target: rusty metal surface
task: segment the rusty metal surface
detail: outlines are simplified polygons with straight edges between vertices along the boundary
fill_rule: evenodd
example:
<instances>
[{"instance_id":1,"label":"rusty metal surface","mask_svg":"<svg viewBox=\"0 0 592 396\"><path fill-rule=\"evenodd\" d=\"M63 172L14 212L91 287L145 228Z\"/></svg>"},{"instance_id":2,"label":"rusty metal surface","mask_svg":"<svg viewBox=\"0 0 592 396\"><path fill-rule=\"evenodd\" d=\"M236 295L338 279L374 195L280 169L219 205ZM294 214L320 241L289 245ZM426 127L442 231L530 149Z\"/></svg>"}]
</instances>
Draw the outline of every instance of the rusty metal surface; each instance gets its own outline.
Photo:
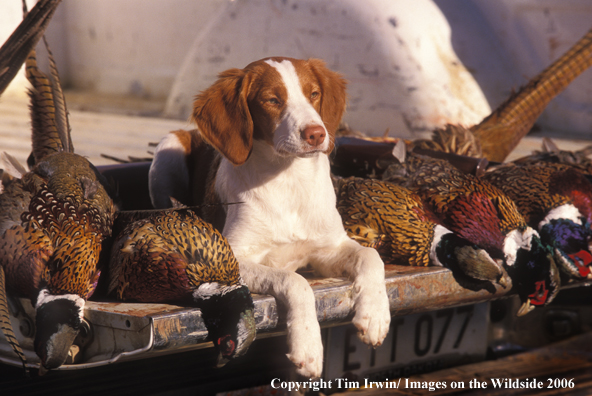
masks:
<instances>
[{"instance_id":1,"label":"rusty metal surface","mask_svg":"<svg viewBox=\"0 0 592 396\"><path fill-rule=\"evenodd\" d=\"M449 269L432 267L426 268L412 268L404 266L387 266L386 280L391 312L395 315L404 315L423 312L491 300L505 295L510 289L510 285L505 289L497 285L489 291L484 289L475 291L462 287L455 279Z\"/></svg>"},{"instance_id":2,"label":"rusty metal surface","mask_svg":"<svg viewBox=\"0 0 592 396\"><path fill-rule=\"evenodd\" d=\"M90 333L77 341L80 351L69 364L62 366L61 370L81 369L98 365L206 347L211 347L211 343L206 341L207 332L199 309L166 304L123 303L89 301L85 308L85 319L90 325ZM386 269L386 283L392 315L399 316L430 311L495 299L505 295L510 286L505 290L499 286L491 290L470 290L459 285L449 270L437 267L415 268L406 266L388 265ZM341 278L316 278L305 272L316 298L317 317L323 328L348 323L353 315L352 286L348 280ZM285 333L284 307L278 305L273 297L264 295L254 295L256 325L259 339ZM32 351L33 331L26 331L31 325L35 313L28 300L21 300L22 306L13 321L20 342L24 347L32 367L38 367L38 359ZM0 338L0 361L15 365L21 365L3 338Z\"/></svg>"}]
</instances>

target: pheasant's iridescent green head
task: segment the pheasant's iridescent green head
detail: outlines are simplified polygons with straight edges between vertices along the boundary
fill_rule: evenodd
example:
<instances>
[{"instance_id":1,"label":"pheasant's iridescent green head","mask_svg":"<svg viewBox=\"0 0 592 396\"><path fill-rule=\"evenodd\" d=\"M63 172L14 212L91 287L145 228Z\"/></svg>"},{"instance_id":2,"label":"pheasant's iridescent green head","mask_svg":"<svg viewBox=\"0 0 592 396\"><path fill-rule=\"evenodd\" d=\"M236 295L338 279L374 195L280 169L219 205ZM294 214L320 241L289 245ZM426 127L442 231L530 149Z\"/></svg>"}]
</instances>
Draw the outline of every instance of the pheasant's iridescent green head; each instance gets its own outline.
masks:
<instances>
[{"instance_id":1,"label":"pheasant's iridescent green head","mask_svg":"<svg viewBox=\"0 0 592 396\"><path fill-rule=\"evenodd\" d=\"M540 230L541 240L546 244L552 247L555 260L563 276L567 279L584 279L592 277L592 256L590 252L588 244L591 232L589 224L582 219L583 224L579 224L570 219L563 218L552 220L543 225Z\"/></svg>"}]
</instances>

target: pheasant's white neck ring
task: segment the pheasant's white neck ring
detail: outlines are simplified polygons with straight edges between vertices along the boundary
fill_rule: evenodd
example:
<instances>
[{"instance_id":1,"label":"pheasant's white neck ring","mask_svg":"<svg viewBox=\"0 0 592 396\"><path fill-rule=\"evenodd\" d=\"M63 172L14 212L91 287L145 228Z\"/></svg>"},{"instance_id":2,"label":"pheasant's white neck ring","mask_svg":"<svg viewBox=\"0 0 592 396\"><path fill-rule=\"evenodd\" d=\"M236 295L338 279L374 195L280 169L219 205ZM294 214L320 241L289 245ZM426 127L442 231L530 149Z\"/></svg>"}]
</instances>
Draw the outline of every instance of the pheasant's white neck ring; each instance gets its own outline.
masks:
<instances>
[{"instance_id":1,"label":"pheasant's white neck ring","mask_svg":"<svg viewBox=\"0 0 592 396\"><path fill-rule=\"evenodd\" d=\"M38 295L36 304L35 308L37 309L41 306L49 302L58 300L62 299L67 300L74 302L75 306L79 308L78 314L81 321L82 321L84 316L84 312L85 300L79 296L75 294L71 294L57 295L52 294L46 289L42 289Z\"/></svg>"},{"instance_id":2,"label":"pheasant's white neck ring","mask_svg":"<svg viewBox=\"0 0 592 396\"><path fill-rule=\"evenodd\" d=\"M527 227L522 233L518 230L513 230L506 234L503 245L503 251L506 263L506 265L511 266L515 264L518 249L522 248L530 252L531 246L531 242L533 235L538 237L538 233L533 229L531 227Z\"/></svg>"},{"instance_id":3,"label":"pheasant's white neck ring","mask_svg":"<svg viewBox=\"0 0 592 396\"><path fill-rule=\"evenodd\" d=\"M440 225L436 225L434 229L434 235L432 243L430 249L429 256L433 265L443 266L443 263L440 262L437 256L436 249L444 235L451 233L451 231Z\"/></svg>"},{"instance_id":4,"label":"pheasant's white neck ring","mask_svg":"<svg viewBox=\"0 0 592 396\"><path fill-rule=\"evenodd\" d=\"M222 285L217 282L213 282L203 283L193 291L193 295L194 299L198 299L203 300L208 299L213 296L222 296L245 285L242 279L237 284L229 285Z\"/></svg>"},{"instance_id":5,"label":"pheasant's white neck ring","mask_svg":"<svg viewBox=\"0 0 592 396\"><path fill-rule=\"evenodd\" d=\"M560 206L549 211L547 215L538 225L540 231L545 225L549 223L553 220L562 219L566 219L570 220L579 225L582 225L582 215L578 209L574 205L570 204L565 204Z\"/></svg>"}]
</instances>

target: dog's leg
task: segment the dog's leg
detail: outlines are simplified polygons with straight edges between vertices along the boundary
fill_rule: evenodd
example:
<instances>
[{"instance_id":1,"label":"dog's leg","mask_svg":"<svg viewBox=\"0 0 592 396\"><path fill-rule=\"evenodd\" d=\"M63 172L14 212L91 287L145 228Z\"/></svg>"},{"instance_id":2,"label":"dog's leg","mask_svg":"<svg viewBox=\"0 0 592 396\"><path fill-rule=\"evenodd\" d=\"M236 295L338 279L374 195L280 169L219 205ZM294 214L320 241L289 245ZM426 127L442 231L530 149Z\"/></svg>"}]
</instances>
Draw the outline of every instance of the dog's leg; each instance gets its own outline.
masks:
<instances>
[{"instance_id":1,"label":"dog's leg","mask_svg":"<svg viewBox=\"0 0 592 396\"><path fill-rule=\"evenodd\" d=\"M322 374L323 354L323 347L321 339L320 328L317 318L313 291L307 281L300 275L290 271L269 267L259 264L248 264L240 263L240 274L252 293L270 294L283 303L287 309L287 327L289 351L287 356L297 367L297 373L307 377L318 377Z\"/></svg>"},{"instance_id":2,"label":"dog's leg","mask_svg":"<svg viewBox=\"0 0 592 396\"><path fill-rule=\"evenodd\" d=\"M328 249L321 249L315 254L311 263L316 271L322 276L331 277L347 276L353 283L353 291L352 296L355 312L353 322L358 330L358 336L364 343L374 346L381 345L388 332L391 317L390 313L388 297L386 292L384 263L375 249L364 247L349 238L336 248Z\"/></svg>"}]
</instances>

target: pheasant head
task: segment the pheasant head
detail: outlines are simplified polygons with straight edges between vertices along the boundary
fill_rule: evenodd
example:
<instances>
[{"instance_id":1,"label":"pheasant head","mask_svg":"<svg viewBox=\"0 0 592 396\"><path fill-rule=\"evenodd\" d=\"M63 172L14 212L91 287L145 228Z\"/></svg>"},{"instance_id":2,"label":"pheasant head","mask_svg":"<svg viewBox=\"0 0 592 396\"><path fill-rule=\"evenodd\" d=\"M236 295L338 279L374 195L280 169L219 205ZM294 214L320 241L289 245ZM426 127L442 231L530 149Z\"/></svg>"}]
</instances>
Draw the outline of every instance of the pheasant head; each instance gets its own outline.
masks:
<instances>
[{"instance_id":1,"label":"pheasant head","mask_svg":"<svg viewBox=\"0 0 592 396\"><path fill-rule=\"evenodd\" d=\"M437 243L433 252L435 256L433 261L450 269L455 273L461 273L472 279L483 281L494 281L505 287L504 271L501 264L501 260L493 260L486 250L471 242L447 230L443 227L437 226L440 229L444 230L440 238L433 238Z\"/></svg>"},{"instance_id":2,"label":"pheasant head","mask_svg":"<svg viewBox=\"0 0 592 396\"><path fill-rule=\"evenodd\" d=\"M549 221L540 228L540 234L542 242L553 248L555 260L557 261L559 268L568 279L591 278L592 255L590 254L588 242L591 234L590 226L586 223L578 222L565 218L554 219Z\"/></svg>"},{"instance_id":3,"label":"pheasant head","mask_svg":"<svg viewBox=\"0 0 592 396\"><path fill-rule=\"evenodd\" d=\"M522 304L516 315L521 316L533 310L535 307L547 304L553 300L559 291L560 283L560 275L553 258L553 254L550 248L542 243L539 237L534 232L529 239L522 239L523 244L516 252L516 262L506 268L513 282L513 286L517 291L522 303Z\"/></svg>"},{"instance_id":4,"label":"pheasant head","mask_svg":"<svg viewBox=\"0 0 592 396\"><path fill-rule=\"evenodd\" d=\"M40 360L42 366L46 369L52 369L61 366L66 360L70 348L79 332L80 327L82 322L85 300L76 294L53 295L46 289L42 289L37 299L36 308L36 332L34 342L34 349Z\"/></svg>"},{"instance_id":5,"label":"pheasant head","mask_svg":"<svg viewBox=\"0 0 592 396\"><path fill-rule=\"evenodd\" d=\"M218 355L217 367L221 367L234 358L245 354L255 337L254 307L251 295L246 285L228 287L215 283L205 283L195 290L193 297L196 305L200 306L205 324L208 329L209 339L213 342Z\"/></svg>"}]
</instances>

